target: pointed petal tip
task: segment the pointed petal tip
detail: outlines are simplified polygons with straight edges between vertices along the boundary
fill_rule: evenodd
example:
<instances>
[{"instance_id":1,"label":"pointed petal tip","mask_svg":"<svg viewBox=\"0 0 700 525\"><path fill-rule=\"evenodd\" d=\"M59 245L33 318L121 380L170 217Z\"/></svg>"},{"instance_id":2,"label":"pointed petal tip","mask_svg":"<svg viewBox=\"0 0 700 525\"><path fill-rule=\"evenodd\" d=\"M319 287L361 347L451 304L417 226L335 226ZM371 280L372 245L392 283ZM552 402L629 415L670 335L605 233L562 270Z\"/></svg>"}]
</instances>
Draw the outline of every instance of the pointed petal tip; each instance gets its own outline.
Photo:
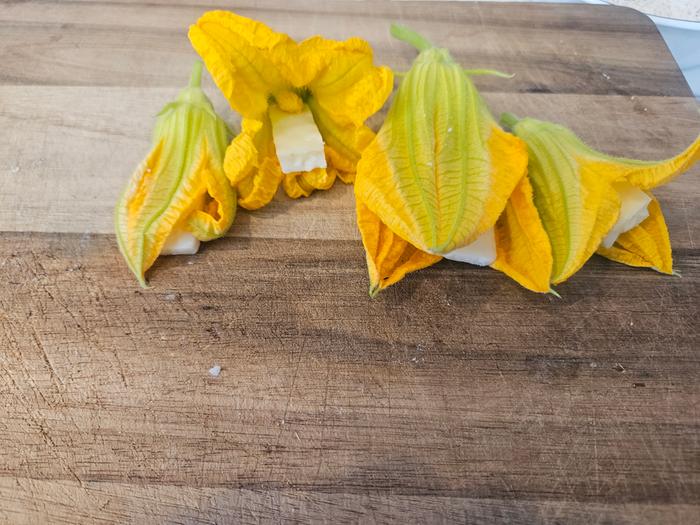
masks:
<instances>
[{"instance_id":1,"label":"pointed petal tip","mask_svg":"<svg viewBox=\"0 0 700 525\"><path fill-rule=\"evenodd\" d=\"M141 274L143 275L136 275L137 280L141 288L145 290L146 289L150 289L151 287L148 283L145 278L145 275Z\"/></svg>"},{"instance_id":2,"label":"pointed petal tip","mask_svg":"<svg viewBox=\"0 0 700 525\"><path fill-rule=\"evenodd\" d=\"M562 299L562 296L556 291L552 288L550 288L547 293L548 295L552 295L559 299Z\"/></svg>"},{"instance_id":3,"label":"pointed petal tip","mask_svg":"<svg viewBox=\"0 0 700 525\"><path fill-rule=\"evenodd\" d=\"M371 284L369 288L368 294L371 299L375 299L378 295L381 290L380 285L378 284Z\"/></svg>"}]
</instances>

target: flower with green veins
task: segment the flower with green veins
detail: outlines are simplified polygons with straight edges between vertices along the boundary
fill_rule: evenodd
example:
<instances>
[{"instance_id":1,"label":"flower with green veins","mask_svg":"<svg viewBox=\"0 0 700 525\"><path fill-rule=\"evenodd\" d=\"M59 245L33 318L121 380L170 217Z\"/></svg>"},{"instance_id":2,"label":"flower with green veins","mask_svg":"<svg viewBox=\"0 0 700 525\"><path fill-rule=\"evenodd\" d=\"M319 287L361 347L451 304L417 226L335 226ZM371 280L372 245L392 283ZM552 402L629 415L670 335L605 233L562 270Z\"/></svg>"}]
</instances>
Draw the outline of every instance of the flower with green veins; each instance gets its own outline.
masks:
<instances>
[{"instance_id":1,"label":"flower with green veins","mask_svg":"<svg viewBox=\"0 0 700 525\"><path fill-rule=\"evenodd\" d=\"M374 66L371 47L363 40L355 38L342 42L313 37L298 43L285 34L277 33L262 23L225 11L213 11L203 15L189 30L190 40L233 109L242 115L242 131L232 142L226 153L224 169L232 184L238 190L239 204L248 209L261 208L273 198L281 184L289 197L297 198L332 186L336 178L348 183L353 181L361 152L375 135L363 122L382 107L392 90L393 76L390 68Z\"/></svg>"},{"instance_id":2,"label":"flower with green veins","mask_svg":"<svg viewBox=\"0 0 700 525\"><path fill-rule=\"evenodd\" d=\"M433 264L443 257L482 266L491 265L531 289L542 292L549 291L549 244L532 201L532 193L526 177L527 154L524 142L500 128L470 78L470 74L491 73L483 70L464 70L445 49L435 47L423 37L405 27L393 25L392 35L415 46L420 53L402 80L386 119L375 138L365 150L358 166L355 189L358 223L367 255L371 295L399 280L407 273Z\"/></svg>"},{"instance_id":3,"label":"flower with green veins","mask_svg":"<svg viewBox=\"0 0 700 525\"><path fill-rule=\"evenodd\" d=\"M652 188L668 182L691 167L700 157L700 136L683 152L673 158L661 161L643 161L609 156L594 150L585 144L572 132L563 126L530 118L519 119L511 114L504 114L500 121L527 143L529 156L528 172L534 191L534 201L550 240L553 257L551 283L558 284L571 277L596 252L611 259L634 266L652 267L663 273L673 273L669 236L659 204L649 192Z\"/></svg>"},{"instance_id":4,"label":"flower with green veins","mask_svg":"<svg viewBox=\"0 0 700 525\"><path fill-rule=\"evenodd\" d=\"M228 138L228 131L224 121L219 118L200 86L202 69L201 61L194 65L189 86L182 90L177 99L164 107L158 116L154 132L152 149L144 161L138 166L116 206L115 215L115 229L119 248L128 265L142 286L146 286L145 273L160 255L191 254L198 252L200 241L207 241L223 236L234 221L236 206L236 195L223 172L222 162Z\"/></svg>"}]
</instances>

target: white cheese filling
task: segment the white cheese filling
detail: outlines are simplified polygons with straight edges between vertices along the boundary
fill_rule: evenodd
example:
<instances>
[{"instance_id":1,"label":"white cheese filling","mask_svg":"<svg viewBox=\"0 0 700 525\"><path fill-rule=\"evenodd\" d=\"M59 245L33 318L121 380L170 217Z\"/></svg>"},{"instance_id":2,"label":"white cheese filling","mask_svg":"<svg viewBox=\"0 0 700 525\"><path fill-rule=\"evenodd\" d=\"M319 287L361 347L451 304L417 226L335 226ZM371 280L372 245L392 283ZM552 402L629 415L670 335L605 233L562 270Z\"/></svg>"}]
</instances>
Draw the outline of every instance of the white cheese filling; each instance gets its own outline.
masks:
<instances>
[{"instance_id":1,"label":"white cheese filling","mask_svg":"<svg viewBox=\"0 0 700 525\"><path fill-rule=\"evenodd\" d=\"M487 266L493 263L496 258L496 250L495 233L493 227L482 234L470 244L441 255L447 259L467 263L480 266Z\"/></svg>"},{"instance_id":2,"label":"white cheese filling","mask_svg":"<svg viewBox=\"0 0 700 525\"><path fill-rule=\"evenodd\" d=\"M611 248L620 235L634 228L646 219L649 215L648 208L651 198L643 191L625 182L614 183L614 188L618 193L621 203L620 213L617 221L608 234L606 235L601 244L604 248Z\"/></svg>"},{"instance_id":3,"label":"white cheese filling","mask_svg":"<svg viewBox=\"0 0 700 525\"><path fill-rule=\"evenodd\" d=\"M197 253L200 246L200 241L187 231L181 230L173 230L169 235L161 251L160 255L192 255Z\"/></svg>"},{"instance_id":4,"label":"white cheese filling","mask_svg":"<svg viewBox=\"0 0 700 525\"><path fill-rule=\"evenodd\" d=\"M324 149L324 142L308 106L304 106L304 110L300 113L294 114L284 112L273 106L270 109L270 115L274 142L278 159L284 173L310 171L316 168L326 168L327 166Z\"/></svg>"}]
</instances>

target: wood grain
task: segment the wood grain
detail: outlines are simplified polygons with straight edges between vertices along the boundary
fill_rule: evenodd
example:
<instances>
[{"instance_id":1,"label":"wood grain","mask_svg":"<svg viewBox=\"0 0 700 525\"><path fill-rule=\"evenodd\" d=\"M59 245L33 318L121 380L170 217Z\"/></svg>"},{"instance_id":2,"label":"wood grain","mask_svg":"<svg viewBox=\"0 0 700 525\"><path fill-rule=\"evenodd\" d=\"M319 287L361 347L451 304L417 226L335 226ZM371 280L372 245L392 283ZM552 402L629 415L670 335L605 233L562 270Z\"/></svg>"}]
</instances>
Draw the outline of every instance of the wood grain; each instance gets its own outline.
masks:
<instances>
[{"instance_id":1,"label":"wood grain","mask_svg":"<svg viewBox=\"0 0 700 525\"><path fill-rule=\"evenodd\" d=\"M235 7L240 14L257 17L298 39L321 32L328 37L342 39L355 35L370 39L379 59L397 69L408 68L414 56L412 49L391 39L387 25L393 20L416 26L452 50L455 57L469 67L488 66L517 74L508 91L533 92L687 96L686 84L649 18L632 10L590 6L568 6L563 10L544 5L525 6L445 2L354 2L344 3L309 0L288 3L277 0L211 1L202 4L188 1L149 2L147 10L138 2L10 2L0 15L3 26L0 42L3 58L2 83L21 85L178 86L187 75L193 53L186 38L187 27L207 9ZM501 80L485 80L482 89L503 91ZM624 35L624 54L622 48L620 35Z\"/></svg>"},{"instance_id":2,"label":"wood grain","mask_svg":"<svg viewBox=\"0 0 700 525\"><path fill-rule=\"evenodd\" d=\"M697 516L695 508L688 505L662 505L631 503L613 505L568 502L456 497L390 495L385 493L365 494L223 488L191 488L184 492L181 486L102 482L92 482L81 485L71 481L48 481L23 478L16 481L0 478L0 498L26 510L23 514L0 511L0 517L13 522L32 525L46 518L46 508L51 509L52 523L142 523L146 521L161 523L280 523L303 524L311 522L342 523L365 521L384 523L395 521L397 509L411 509L411 513L402 517L401 524L497 522L502 523L561 523L563 519L587 522L593 514L603 523L635 524L640 523L692 523ZM66 501L74 502L75 507L65 505Z\"/></svg>"},{"instance_id":3,"label":"wood grain","mask_svg":"<svg viewBox=\"0 0 700 525\"><path fill-rule=\"evenodd\" d=\"M177 89L153 88L88 88L84 87L0 86L0 99L8 101L0 107L0 127L12 130L8 148L0 151L0 180L5 196L12 205L0 207L0 231L64 232L85 234L113 232L113 208L131 167L137 165L149 149L152 117L166 101L176 96ZM691 98L584 95L515 94L490 92L484 95L495 115L508 111L563 123L571 127L593 146L612 154L648 159L659 159L674 155L694 139L700 126L697 103ZM281 196L271 205L252 214L241 209L230 235L279 238L360 239L355 223L352 188L339 184L332 191L295 201ZM700 170L695 167L692 172L670 185L657 190L671 227L675 247L698 246L700 185L689 183ZM217 109L237 128L238 121L212 86L208 91L216 101ZM27 192L26 187L43 189L39 192ZM120 101L112 105L105 105L106 100Z\"/></svg>"},{"instance_id":4,"label":"wood grain","mask_svg":"<svg viewBox=\"0 0 700 525\"><path fill-rule=\"evenodd\" d=\"M206 245L198 256L161 259L153 270L150 290L139 289L120 258L111 231L112 206L126 176L146 151L153 115L178 89L194 58L184 35L187 25L206 9L229 6L299 37L318 32L341 38L355 33L370 39L380 62L407 68L414 54L388 39L388 22L401 19L451 48L462 63L516 71L515 80L478 80L494 112L508 110L569 124L590 143L611 153L652 159L671 155L693 139L700 128L697 106L654 26L630 10L588 6L293 2L83 1L3 2L0 15L0 393L0 523L217 523L324 522L695 523L700 517L700 369L698 328L700 189L697 168L657 193L667 215L681 279L632 269L596 257L559 290L563 300L528 293L498 273L446 261L411 276L373 301L368 298L363 252L355 229L351 188L346 185L295 203L282 197L258 213L240 213L229 237ZM238 123L211 84L207 84L218 110ZM223 367L218 379L207 372L215 363Z\"/></svg>"}]
</instances>

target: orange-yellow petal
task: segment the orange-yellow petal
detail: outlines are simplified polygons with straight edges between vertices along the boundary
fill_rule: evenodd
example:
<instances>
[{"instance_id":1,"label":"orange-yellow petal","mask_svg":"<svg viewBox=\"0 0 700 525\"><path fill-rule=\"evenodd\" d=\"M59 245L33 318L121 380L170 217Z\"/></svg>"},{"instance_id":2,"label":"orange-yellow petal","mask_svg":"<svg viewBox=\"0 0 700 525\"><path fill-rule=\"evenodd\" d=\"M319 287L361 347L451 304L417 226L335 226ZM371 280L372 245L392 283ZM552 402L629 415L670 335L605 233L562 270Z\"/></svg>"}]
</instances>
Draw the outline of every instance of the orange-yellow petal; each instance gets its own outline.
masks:
<instances>
[{"instance_id":1,"label":"orange-yellow petal","mask_svg":"<svg viewBox=\"0 0 700 525\"><path fill-rule=\"evenodd\" d=\"M309 107L313 114L315 122L323 139L325 146L325 151L328 164L347 175L347 178L354 177L358 163L364 150L370 143L375 135L366 125L357 126L349 123L341 123L336 120L334 115L326 111L315 98L310 98L307 102Z\"/></svg>"},{"instance_id":2,"label":"orange-yellow petal","mask_svg":"<svg viewBox=\"0 0 700 525\"><path fill-rule=\"evenodd\" d=\"M529 290L544 293L550 291L550 279L552 267L552 253L549 241L533 201L533 192L529 179L525 175L517 185L495 227L497 256L496 260L491 267L504 273Z\"/></svg>"},{"instance_id":3,"label":"orange-yellow petal","mask_svg":"<svg viewBox=\"0 0 700 525\"><path fill-rule=\"evenodd\" d=\"M275 158L266 157L262 161L259 167L252 172L251 176L244 179L236 186L238 193L238 204L244 208L250 210L258 209L268 204L274 197L282 181L283 175Z\"/></svg>"},{"instance_id":4,"label":"orange-yellow petal","mask_svg":"<svg viewBox=\"0 0 700 525\"><path fill-rule=\"evenodd\" d=\"M486 144L488 155L491 165L491 179L493 183L484 206L484 212L477 228L477 232L483 232L494 226L493 217L500 217L510 197L517 187L518 181L522 181L526 174L528 159L526 145L522 140L502 130L495 122L491 128Z\"/></svg>"},{"instance_id":5,"label":"orange-yellow petal","mask_svg":"<svg viewBox=\"0 0 700 525\"><path fill-rule=\"evenodd\" d=\"M600 247L597 253L609 259L631 266L652 268L662 273L673 274L673 266L671 246L668 231L659 202L650 194L652 200L648 207L649 217L634 228L620 235L613 246L608 249Z\"/></svg>"},{"instance_id":6,"label":"orange-yellow petal","mask_svg":"<svg viewBox=\"0 0 700 525\"><path fill-rule=\"evenodd\" d=\"M200 241L209 241L220 237L226 233L232 224L235 217L236 205L236 193L224 176L220 161L209 155L200 176L203 180L206 190L201 197L202 201L198 209L194 210L188 217L185 224L185 229L190 232Z\"/></svg>"},{"instance_id":7,"label":"orange-yellow petal","mask_svg":"<svg viewBox=\"0 0 700 525\"><path fill-rule=\"evenodd\" d=\"M389 96L393 88L393 73L388 67L374 65L372 48L367 42L359 38L351 38L345 41L328 40L318 36L303 41L298 45L299 60L294 81L295 86L307 88L312 98L340 124L351 124L357 127L362 126L367 118L378 111Z\"/></svg>"},{"instance_id":8,"label":"orange-yellow petal","mask_svg":"<svg viewBox=\"0 0 700 525\"><path fill-rule=\"evenodd\" d=\"M238 192L238 204L247 209L254 210L266 205L273 199L283 179L283 174L276 156L269 117L265 116L263 120L243 119L241 133L234 138L227 150L224 161L224 170L229 180Z\"/></svg>"},{"instance_id":9,"label":"orange-yellow petal","mask_svg":"<svg viewBox=\"0 0 700 525\"><path fill-rule=\"evenodd\" d=\"M641 189L648 190L667 183L687 170L700 159L700 135L684 152L672 158L660 161L645 161L623 158L610 157L593 150L588 150L591 157L597 160L596 171L603 173L609 173L609 176L626 179L629 183Z\"/></svg>"},{"instance_id":10,"label":"orange-yellow petal","mask_svg":"<svg viewBox=\"0 0 700 525\"><path fill-rule=\"evenodd\" d=\"M370 282L369 295L374 296L384 289L402 279L407 273L431 266L442 259L441 257L421 251L391 231L361 200L357 199L356 204L357 220L366 254L366 259Z\"/></svg>"},{"instance_id":11,"label":"orange-yellow petal","mask_svg":"<svg viewBox=\"0 0 700 525\"><path fill-rule=\"evenodd\" d=\"M335 179L334 172L325 168L316 168L309 172L297 172L285 174L282 184L286 194L291 198L307 197L315 190L324 190L328 189L332 186Z\"/></svg>"},{"instance_id":12,"label":"orange-yellow petal","mask_svg":"<svg viewBox=\"0 0 700 525\"><path fill-rule=\"evenodd\" d=\"M356 173L356 163L346 158L341 155L331 147L326 144L324 148L328 166L327 170L332 173L343 182L347 184L350 184L354 182Z\"/></svg>"},{"instance_id":13,"label":"orange-yellow petal","mask_svg":"<svg viewBox=\"0 0 700 525\"><path fill-rule=\"evenodd\" d=\"M189 30L189 37L193 46L202 58L220 90L229 101L232 108L247 118L262 118L267 109L269 99L277 93L287 91L292 87L280 65L285 63L286 57L293 55L293 48L297 45L287 35L276 33L262 23L225 11L213 11L204 14Z\"/></svg>"}]
</instances>

